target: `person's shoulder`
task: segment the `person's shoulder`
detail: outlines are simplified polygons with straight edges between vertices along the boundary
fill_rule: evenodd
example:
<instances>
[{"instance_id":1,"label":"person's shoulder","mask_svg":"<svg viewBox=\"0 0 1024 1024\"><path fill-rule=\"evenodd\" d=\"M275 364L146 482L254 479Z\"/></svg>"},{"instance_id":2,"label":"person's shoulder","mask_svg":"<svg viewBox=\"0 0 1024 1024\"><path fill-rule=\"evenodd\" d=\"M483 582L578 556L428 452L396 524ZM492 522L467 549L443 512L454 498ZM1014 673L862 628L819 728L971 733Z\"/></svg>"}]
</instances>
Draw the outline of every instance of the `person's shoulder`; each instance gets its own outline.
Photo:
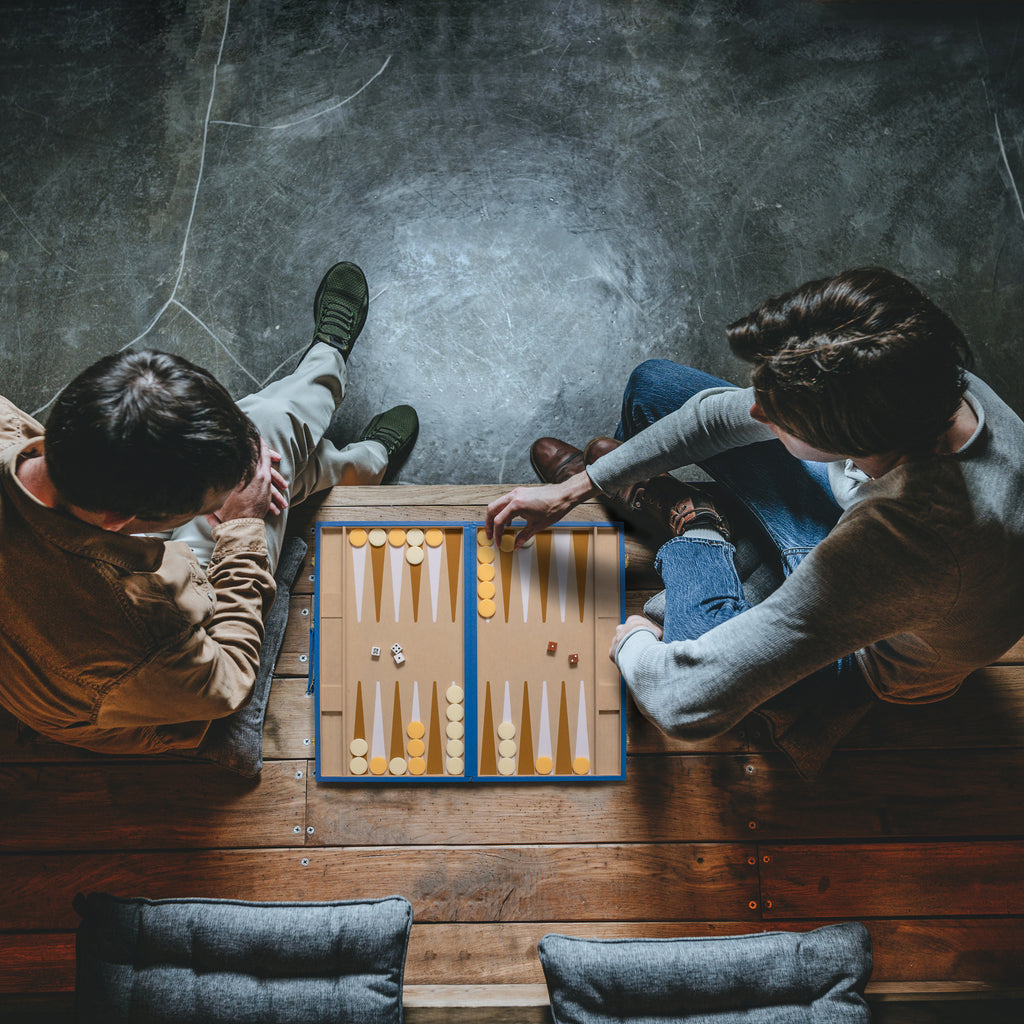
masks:
<instances>
[{"instance_id":1,"label":"person's shoulder","mask_svg":"<svg viewBox=\"0 0 1024 1024\"><path fill-rule=\"evenodd\" d=\"M961 467L979 516L993 517L1014 525L1016 533L1024 533L1024 463L1021 459L1021 452L1024 448L1024 422L1008 404L986 383L973 375L968 375L968 387L965 397L972 405L979 419L979 427L974 436L954 455L954 460Z\"/></svg>"},{"instance_id":2,"label":"person's shoulder","mask_svg":"<svg viewBox=\"0 0 1024 1024\"><path fill-rule=\"evenodd\" d=\"M32 417L21 410L6 398L0 395L0 450L5 450L11 446L43 435L43 427Z\"/></svg>"},{"instance_id":3,"label":"person's shoulder","mask_svg":"<svg viewBox=\"0 0 1024 1024\"><path fill-rule=\"evenodd\" d=\"M967 370L965 374L967 386L965 397L975 411L984 427L994 430L1007 430L1024 433L1024 421L990 384Z\"/></svg>"}]
</instances>

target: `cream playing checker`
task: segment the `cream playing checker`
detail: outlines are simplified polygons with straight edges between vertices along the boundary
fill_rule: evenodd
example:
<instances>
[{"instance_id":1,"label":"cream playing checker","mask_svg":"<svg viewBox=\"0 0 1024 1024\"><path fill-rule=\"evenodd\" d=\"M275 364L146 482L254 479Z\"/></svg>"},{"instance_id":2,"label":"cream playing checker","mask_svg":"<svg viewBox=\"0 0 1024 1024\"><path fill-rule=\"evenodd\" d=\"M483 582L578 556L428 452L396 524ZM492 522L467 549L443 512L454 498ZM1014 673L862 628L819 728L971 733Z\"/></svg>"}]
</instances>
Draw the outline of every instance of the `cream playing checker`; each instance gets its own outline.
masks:
<instances>
[{"instance_id":1,"label":"cream playing checker","mask_svg":"<svg viewBox=\"0 0 1024 1024\"><path fill-rule=\"evenodd\" d=\"M622 535L607 524L569 523L546 530L516 551L512 532L496 547L478 524L324 524L318 527L313 671L317 698L317 762L319 779L378 780L393 779L468 780L472 779L571 780L624 777L624 691L616 669L607 657L608 642L622 614Z\"/></svg>"}]
</instances>

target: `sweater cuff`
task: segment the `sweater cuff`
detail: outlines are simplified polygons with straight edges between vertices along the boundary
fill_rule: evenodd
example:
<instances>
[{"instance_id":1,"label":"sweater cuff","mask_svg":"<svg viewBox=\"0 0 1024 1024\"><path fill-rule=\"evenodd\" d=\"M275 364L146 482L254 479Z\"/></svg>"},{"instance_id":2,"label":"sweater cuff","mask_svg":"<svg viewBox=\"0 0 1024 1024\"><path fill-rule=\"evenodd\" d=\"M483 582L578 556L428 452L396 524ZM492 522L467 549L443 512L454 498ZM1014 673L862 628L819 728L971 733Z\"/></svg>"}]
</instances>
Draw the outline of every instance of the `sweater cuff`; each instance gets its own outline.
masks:
<instances>
[{"instance_id":1,"label":"sweater cuff","mask_svg":"<svg viewBox=\"0 0 1024 1024\"><path fill-rule=\"evenodd\" d=\"M625 441L622 446L602 456L586 467L586 471L592 483L600 489L604 494L609 495L621 487L625 486L632 481L628 480L629 471L635 463L628 455L622 456L622 448L629 443Z\"/></svg>"},{"instance_id":2,"label":"sweater cuff","mask_svg":"<svg viewBox=\"0 0 1024 1024\"><path fill-rule=\"evenodd\" d=\"M643 626L631 630L619 643L615 651L614 659L623 677L628 681L634 672L643 653L652 646L661 642L655 633Z\"/></svg>"}]
</instances>

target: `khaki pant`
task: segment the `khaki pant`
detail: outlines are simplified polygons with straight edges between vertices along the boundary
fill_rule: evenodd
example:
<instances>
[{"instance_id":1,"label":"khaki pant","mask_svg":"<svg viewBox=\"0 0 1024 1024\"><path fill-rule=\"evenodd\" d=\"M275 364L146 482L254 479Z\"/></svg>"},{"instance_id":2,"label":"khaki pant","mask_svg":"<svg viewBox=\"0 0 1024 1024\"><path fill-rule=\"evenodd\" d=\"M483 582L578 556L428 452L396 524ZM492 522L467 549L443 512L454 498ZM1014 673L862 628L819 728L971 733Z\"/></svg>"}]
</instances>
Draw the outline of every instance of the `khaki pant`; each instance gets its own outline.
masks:
<instances>
[{"instance_id":1,"label":"khaki pant","mask_svg":"<svg viewBox=\"0 0 1024 1024\"><path fill-rule=\"evenodd\" d=\"M339 352L328 344L318 343L312 347L292 374L239 401L238 405L254 422L266 443L283 456L278 468L289 484L287 496L288 507L282 515L269 517L266 526L271 568L276 568L282 545L289 511L312 494L336 485L379 485L387 466L387 454L380 442L360 441L339 449L322 437L345 394L348 369ZM214 545L211 529L205 517L198 517L191 522L170 532L169 539L186 541L204 566L209 562Z\"/></svg>"}]
</instances>

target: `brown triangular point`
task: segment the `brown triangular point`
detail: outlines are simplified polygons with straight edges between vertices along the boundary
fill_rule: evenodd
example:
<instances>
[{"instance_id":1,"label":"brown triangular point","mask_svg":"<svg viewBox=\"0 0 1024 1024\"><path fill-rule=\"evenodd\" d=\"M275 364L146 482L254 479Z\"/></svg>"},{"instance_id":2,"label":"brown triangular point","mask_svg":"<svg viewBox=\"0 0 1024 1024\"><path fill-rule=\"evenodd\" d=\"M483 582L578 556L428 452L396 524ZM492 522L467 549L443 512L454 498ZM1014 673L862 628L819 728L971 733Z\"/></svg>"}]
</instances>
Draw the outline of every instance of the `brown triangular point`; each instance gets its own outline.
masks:
<instances>
[{"instance_id":1,"label":"brown triangular point","mask_svg":"<svg viewBox=\"0 0 1024 1024\"><path fill-rule=\"evenodd\" d=\"M395 685L392 724L391 744L389 757L393 759L397 757L403 757L405 752L404 733L403 729L399 683L396 681Z\"/></svg>"},{"instance_id":2,"label":"brown triangular point","mask_svg":"<svg viewBox=\"0 0 1024 1024\"><path fill-rule=\"evenodd\" d=\"M366 736L361 685L361 681L357 681L357 685L355 709L353 738L366 740Z\"/></svg>"},{"instance_id":3,"label":"brown triangular point","mask_svg":"<svg viewBox=\"0 0 1024 1024\"><path fill-rule=\"evenodd\" d=\"M572 758L570 742L570 732L566 688L565 682L562 680L555 757L555 770L558 775L572 775Z\"/></svg>"},{"instance_id":4,"label":"brown triangular point","mask_svg":"<svg viewBox=\"0 0 1024 1024\"><path fill-rule=\"evenodd\" d=\"M518 775L535 775L532 733L531 715L529 698L528 683L524 682L522 713L519 733L518 766Z\"/></svg>"},{"instance_id":5,"label":"brown triangular point","mask_svg":"<svg viewBox=\"0 0 1024 1024\"><path fill-rule=\"evenodd\" d=\"M433 686L427 748L427 773L431 775L443 775L443 747L440 728L440 720L438 702L437 682L434 681Z\"/></svg>"},{"instance_id":6,"label":"brown triangular point","mask_svg":"<svg viewBox=\"0 0 1024 1024\"><path fill-rule=\"evenodd\" d=\"M458 599L461 555L463 539L461 531L447 530L445 534L448 573L449 581L452 623L456 622Z\"/></svg>"},{"instance_id":7,"label":"brown triangular point","mask_svg":"<svg viewBox=\"0 0 1024 1024\"><path fill-rule=\"evenodd\" d=\"M482 732L482 743L480 769L481 775L497 775L497 758L495 740L495 731L491 701L491 694L490 681L488 680L485 686L484 714Z\"/></svg>"}]
</instances>

